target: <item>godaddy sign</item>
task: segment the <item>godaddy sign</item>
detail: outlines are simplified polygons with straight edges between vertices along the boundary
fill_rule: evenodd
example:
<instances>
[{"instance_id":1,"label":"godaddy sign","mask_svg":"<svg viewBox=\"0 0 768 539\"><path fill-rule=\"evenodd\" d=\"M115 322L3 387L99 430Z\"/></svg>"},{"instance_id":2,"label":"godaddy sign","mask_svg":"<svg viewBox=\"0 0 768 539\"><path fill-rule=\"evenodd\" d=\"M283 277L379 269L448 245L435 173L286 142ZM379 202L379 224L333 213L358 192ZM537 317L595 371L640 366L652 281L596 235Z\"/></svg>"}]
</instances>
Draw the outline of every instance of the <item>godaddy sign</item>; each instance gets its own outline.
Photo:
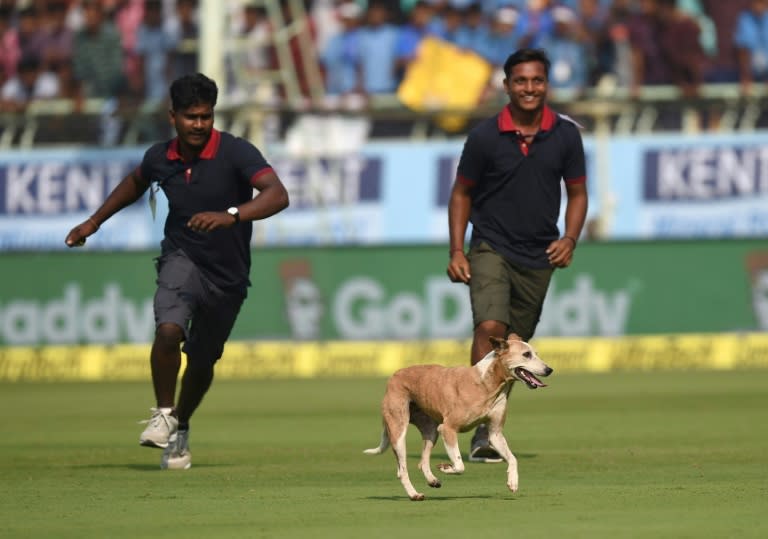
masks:
<instances>
[{"instance_id":1,"label":"godaddy sign","mask_svg":"<svg viewBox=\"0 0 768 539\"><path fill-rule=\"evenodd\" d=\"M451 283L443 276L435 275L425 278L421 289L414 292L398 291L390 293L385 282L366 276L357 276L344 280L332 295L328 305L324 304L319 286L307 281L301 283L302 292L292 291L287 294L289 320L295 337L312 337L320 334L324 316L330 316L333 328L342 339L380 339L459 338L468 336L472 329L471 309L467 287ZM580 274L571 289L562 289L554 282L543 313L539 334L558 335L619 335L625 333L631 304L630 287L613 291L598 290L590 275Z\"/></svg>"},{"instance_id":2,"label":"godaddy sign","mask_svg":"<svg viewBox=\"0 0 768 539\"><path fill-rule=\"evenodd\" d=\"M329 317L333 337L352 340L405 339L446 339L467 337L472 329L471 309L466 287L453 284L441 276L431 276L425 279L419 292L388 292L385 282L367 276L353 276L342 281L337 289L326 295L311 282L304 281L285 298L289 321L285 337L298 338L324 338L324 318ZM47 299L19 298L0 305L0 332L3 342L10 345L140 342L151 340L154 324L151 297L133 299L126 296L118 282L107 282L99 295L86 297L80 284L71 282L65 284L59 296ZM540 334L585 335L617 335L625 332L631 301L629 290L598 291L589 276L581 275L572 289L560 290L555 285L550 294L540 326ZM332 299L327 306L321 298L327 295Z\"/></svg>"},{"instance_id":3,"label":"godaddy sign","mask_svg":"<svg viewBox=\"0 0 768 539\"><path fill-rule=\"evenodd\" d=\"M101 294L94 297L84 297L82 287L77 283L68 283L64 285L60 296L47 299L35 298L18 298L0 305L0 341L10 345L34 345L42 343L59 344L139 342L151 340L154 328L154 320L151 297L137 301L124 297L119 283L111 282L105 285Z\"/></svg>"},{"instance_id":4,"label":"godaddy sign","mask_svg":"<svg viewBox=\"0 0 768 539\"><path fill-rule=\"evenodd\" d=\"M252 287L232 337L236 339L365 340L462 339L471 335L472 319L467 286L449 282L444 272L446 258L444 246L406 246L381 248L257 249L253 253ZM541 336L603 336L664 333L746 331L765 328L764 278L768 257L758 241L731 241L727 242L608 243L580 244L572 267L555 272L536 335ZM0 345L149 342L155 327L151 304L154 291L153 253L84 253L6 254L0 267Z\"/></svg>"}]
</instances>

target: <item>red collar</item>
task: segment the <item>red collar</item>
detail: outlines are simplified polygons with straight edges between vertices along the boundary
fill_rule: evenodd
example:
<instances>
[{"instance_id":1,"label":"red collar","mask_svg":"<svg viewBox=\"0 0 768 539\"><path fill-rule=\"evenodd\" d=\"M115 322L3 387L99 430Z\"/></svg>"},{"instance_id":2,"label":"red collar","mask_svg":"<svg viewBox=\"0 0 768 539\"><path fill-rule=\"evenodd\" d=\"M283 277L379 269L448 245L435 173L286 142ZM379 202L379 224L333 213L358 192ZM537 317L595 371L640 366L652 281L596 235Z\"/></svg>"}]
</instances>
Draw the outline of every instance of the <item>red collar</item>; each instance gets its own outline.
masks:
<instances>
[{"instance_id":1,"label":"red collar","mask_svg":"<svg viewBox=\"0 0 768 539\"><path fill-rule=\"evenodd\" d=\"M500 132L514 132L519 131L518 127L515 124L508 106L505 106L499 115L498 120L498 128ZM547 131L552 129L557 119L557 114L552 109L545 105L543 108L540 131Z\"/></svg>"},{"instance_id":2,"label":"red collar","mask_svg":"<svg viewBox=\"0 0 768 539\"><path fill-rule=\"evenodd\" d=\"M206 145L203 149L199 156L199 159L212 159L216 156L221 140L221 133L215 129L212 129L211 135ZM171 142L167 150L166 157L170 160L175 160L184 161L178 149L179 144L178 137L176 137Z\"/></svg>"}]
</instances>

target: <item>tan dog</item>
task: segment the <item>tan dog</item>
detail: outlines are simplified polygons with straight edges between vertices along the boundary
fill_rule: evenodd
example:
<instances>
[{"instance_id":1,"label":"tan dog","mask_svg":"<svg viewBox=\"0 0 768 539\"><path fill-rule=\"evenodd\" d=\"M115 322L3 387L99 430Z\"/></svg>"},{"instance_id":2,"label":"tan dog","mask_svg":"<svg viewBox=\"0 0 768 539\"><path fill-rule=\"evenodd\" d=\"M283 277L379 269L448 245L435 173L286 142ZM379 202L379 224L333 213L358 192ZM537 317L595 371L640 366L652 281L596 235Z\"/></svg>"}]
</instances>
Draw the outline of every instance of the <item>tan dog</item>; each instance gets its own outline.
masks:
<instances>
[{"instance_id":1,"label":"tan dog","mask_svg":"<svg viewBox=\"0 0 768 539\"><path fill-rule=\"evenodd\" d=\"M404 368L394 373L388 382L381 407L384 427L379 447L365 450L366 454L381 454L392 443L397 462L397 475L411 500L423 500L426 496L416 490L410 481L406 463L406 432L410 422L419 429L424 442L419 466L430 487L438 488L442 483L433 475L430 465L430 454L439 434L443 435L444 445L451 463L439 464L438 469L447 474L461 474L465 470L458 444L458 433L467 431L482 423L488 424L490 445L507 461L507 485L513 493L518 489L517 461L509 448L503 433L508 397L514 381L520 380L533 389L546 386L536 376L549 376L554 371L538 357L531 346L513 334L507 340L491 337L492 351L473 367L445 367L437 365L420 365Z\"/></svg>"}]
</instances>

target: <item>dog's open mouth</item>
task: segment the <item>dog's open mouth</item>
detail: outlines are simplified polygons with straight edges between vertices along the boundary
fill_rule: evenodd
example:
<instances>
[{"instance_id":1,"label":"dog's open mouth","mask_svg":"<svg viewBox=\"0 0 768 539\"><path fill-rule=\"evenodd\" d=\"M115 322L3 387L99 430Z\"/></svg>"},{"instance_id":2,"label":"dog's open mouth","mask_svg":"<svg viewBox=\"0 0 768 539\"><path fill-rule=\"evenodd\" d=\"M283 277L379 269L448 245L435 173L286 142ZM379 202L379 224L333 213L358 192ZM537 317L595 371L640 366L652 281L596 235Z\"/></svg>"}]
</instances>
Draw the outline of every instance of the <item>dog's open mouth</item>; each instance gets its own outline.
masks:
<instances>
[{"instance_id":1,"label":"dog's open mouth","mask_svg":"<svg viewBox=\"0 0 768 539\"><path fill-rule=\"evenodd\" d=\"M539 387L546 387L546 385L542 382L534 375L532 373L521 367L514 368L514 372L517 378L526 383L527 386L531 389L535 389Z\"/></svg>"}]
</instances>

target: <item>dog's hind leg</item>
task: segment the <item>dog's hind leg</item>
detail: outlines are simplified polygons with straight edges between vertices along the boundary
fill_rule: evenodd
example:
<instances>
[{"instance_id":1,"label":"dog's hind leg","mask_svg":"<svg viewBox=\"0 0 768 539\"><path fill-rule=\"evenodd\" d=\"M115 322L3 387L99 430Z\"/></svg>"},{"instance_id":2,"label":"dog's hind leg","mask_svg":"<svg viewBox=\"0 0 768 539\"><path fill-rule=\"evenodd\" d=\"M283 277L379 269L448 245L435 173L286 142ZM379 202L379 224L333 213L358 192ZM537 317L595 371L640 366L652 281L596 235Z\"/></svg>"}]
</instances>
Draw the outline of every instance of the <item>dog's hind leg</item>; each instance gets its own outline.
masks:
<instances>
[{"instance_id":1,"label":"dog's hind leg","mask_svg":"<svg viewBox=\"0 0 768 539\"><path fill-rule=\"evenodd\" d=\"M429 486L435 488L441 487L441 483L438 478L433 475L430 465L430 458L432 450L438 437L437 424L434 420L412 404L410 422L416 426L422 435L423 445L419 467L426 479Z\"/></svg>"},{"instance_id":2,"label":"dog's hind leg","mask_svg":"<svg viewBox=\"0 0 768 539\"><path fill-rule=\"evenodd\" d=\"M495 428L491 424L489 427L489 441L491 445L508 463L507 472L507 486L512 492L516 492L519 486L519 482L517 460L511 451L500 427Z\"/></svg>"},{"instance_id":3,"label":"dog's hind leg","mask_svg":"<svg viewBox=\"0 0 768 539\"><path fill-rule=\"evenodd\" d=\"M443 472L449 474L462 474L465 469L458 443L458 430L448 427L443 423L438 428L439 433L442 434L445 448L451 463L443 463L439 465L439 469Z\"/></svg>"},{"instance_id":4,"label":"dog's hind leg","mask_svg":"<svg viewBox=\"0 0 768 539\"><path fill-rule=\"evenodd\" d=\"M390 442L397 461L397 476L405 490L411 500L420 501L425 499L424 494L417 491L410 480L407 468L406 435L409 422L408 400L404 398L399 398L388 393L385 397L382 407L383 416Z\"/></svg>"}]
</instances>

